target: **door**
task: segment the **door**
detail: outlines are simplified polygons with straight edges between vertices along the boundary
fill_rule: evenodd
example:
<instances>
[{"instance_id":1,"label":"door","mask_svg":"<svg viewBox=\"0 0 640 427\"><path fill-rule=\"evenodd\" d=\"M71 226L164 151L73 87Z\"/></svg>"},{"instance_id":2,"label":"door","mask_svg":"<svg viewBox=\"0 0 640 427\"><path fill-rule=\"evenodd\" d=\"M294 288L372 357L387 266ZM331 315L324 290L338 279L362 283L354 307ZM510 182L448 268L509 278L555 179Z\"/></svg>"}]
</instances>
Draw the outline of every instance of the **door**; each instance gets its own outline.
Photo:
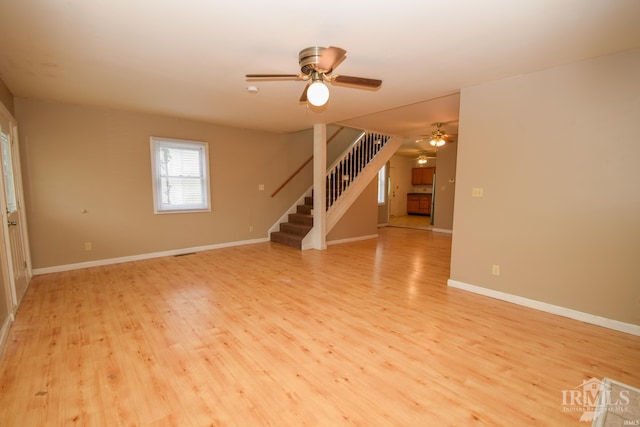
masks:
<instances>
[{"instance_id":1,"label":"door","mask_svg":"<svg viewBox=\"0 0 640 427\"><path fill-rule=\"evenodd\" d=\"M30 278L26 245L26 229L24 221L24 214L22 210L21 183L19 163L19 152L17 144L17 128L8 114L3 111L0 120L2 184L3 190L3 201L0 205L4 212L4 222L3 226L7 227L4 242L7 257L6 264L9 268L8 276L10 281L13 306L15 310L24 295Z\"/></svg>"},{"instance_id":2,"label":"door","mask_svg":"<svg viewBox=\"0 0 640 427\"><path fill-rule=\"evenodd\" d=\"M392 166L389 169L390 193L389 195L390 199L389 204L389 208L390 216L400 216L404 214L402 206L404 202L402 197L398 192L399 189L397 177L397 168Z\"/></svg>"}]
</instances>

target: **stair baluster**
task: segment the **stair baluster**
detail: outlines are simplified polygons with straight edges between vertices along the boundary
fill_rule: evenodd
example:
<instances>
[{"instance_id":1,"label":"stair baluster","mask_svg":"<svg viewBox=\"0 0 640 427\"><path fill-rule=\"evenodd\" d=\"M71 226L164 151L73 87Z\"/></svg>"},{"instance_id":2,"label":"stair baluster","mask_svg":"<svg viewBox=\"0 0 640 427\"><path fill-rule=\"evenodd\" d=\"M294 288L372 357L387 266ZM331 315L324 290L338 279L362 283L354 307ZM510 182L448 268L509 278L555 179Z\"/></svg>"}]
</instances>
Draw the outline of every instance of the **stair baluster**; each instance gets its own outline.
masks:
<instances>
[{"instance_id":1,"label":"stair baluster","mask_svg":"<svg viewBox=\"0 0 640 427\"><path fill-rule=\"evenodd\" d=\"M360 173L384 146L390 137L385 135L365 132L359 137L347 152L330 167L327 176L327 209L329 209L341 195L357 177Z\"/></svg>"}]
</instances>

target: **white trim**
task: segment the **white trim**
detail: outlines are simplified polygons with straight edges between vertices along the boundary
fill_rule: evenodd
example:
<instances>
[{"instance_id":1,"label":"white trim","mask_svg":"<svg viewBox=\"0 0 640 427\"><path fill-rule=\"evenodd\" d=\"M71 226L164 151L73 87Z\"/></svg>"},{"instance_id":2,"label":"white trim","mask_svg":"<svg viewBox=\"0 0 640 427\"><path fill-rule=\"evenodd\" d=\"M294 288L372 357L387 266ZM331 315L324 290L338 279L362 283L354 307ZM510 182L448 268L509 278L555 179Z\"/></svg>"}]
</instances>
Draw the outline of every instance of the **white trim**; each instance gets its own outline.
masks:
<instances>
[{"instance_id":1,"label":"white trim","mask_svg":"<svg viewBox=\"0 0 640 427\"><path fill-rule=\"evenodd\" d=\"M3 356L8 336L9 332L10 326L14 319L14 316L11 314L6 317L2 326L0 330L0 359Z\"/></svg>"},{"instance_id":2,"label":"white trim","mask_svg":"<svg viewBox=\"0 0 640 427\"><path fill-rule=\"evenodd\" d=\"M595 407L595 413L593 417L593 421L590 427L606 427L606 425L620 424L607 422L607 416L610 411L609 407L618 406L611 401L611 391L614 384L636 394L640 394L640 389L618 381L605 377L601 381L597 396ZM623 423L623 425L638 425L638 420L630 420L628 424ZM626 405L620 405L627 410ZM625 418L631 418L628 414Z\"/></svg>"},{"instance_id":3,"label":"white trim","mask_svg":"<svg viewBox=\"0 0 640 427\"><path fill-rule=\"evenodd\" d=\"M150 136L150 143L151 166L154 209L154 214L166 214L208 212L212 211L211 210L209 159L208 143L204 141L185 140ZM184 151L189 150L198 152L200 162L201 174L198 178L201 185L202 202L198 205L184 204L166 204L162 202L161 185L160 149L164 147Z\"/></svg>"},{"instance_id":4,"label":"white trim","mask_svg":"<svg viewBox=\"0 0 640 427\"><path fill-rule=\"evenodd\" d=\"M640 325L636 325L602 317L556 305L550 304L527 298L494 290L449 279L447 283L449 287L455 288L482 295L549 313L592 324L634 335L640 336Z\"/></svg>"},{"instance_id":5,"label":"white trim","mask_svg":"<svg viewBox=\"0 0 640 427\"><path fill-rule=\"evenodd\" d=\"M244 240L211 245L179 249L160 252L136 255L130 256L99 260L49 267L33 269L33 274L37 275L67 271L85 268L115 264L142 260L163 257L172 256L217 249L259 243L268 242L270 238L260 238L258 239Z\"/></svg>"},{"instance_id":6,"label":"white trim","mask_svg":"<svg viewBox=\"0 0 640 427\"><path fill-rule=\"evenodd\" d=\"M327 151L326 124L318 123L313 126L313 210L313 227L303 239L302 245L303 251L309 245L312 249L325 250L327 246L326 238L329 231L327 224L326 197L326 175L327 167L326 163Z\"/></svg>"},{"instance_id":7,"label":"white trim","mask_svg":"<svg viewBox=\"0 0 640 427\"><path fill-rule=\"evenodd\" d=\"M339 240L335 240L327 242L327 245L332 245L346 243L365 240L373 239L377 239L379 236L378 234L374 234L372 235L367 235L350 238L341 239Z\"/></svg>"},{"instance_id":8,"label":"white trim","mask_svg":"<svg viewBox=\"0 0 640 427\"><path fill-rule=\"evenodd\" d=\"M449 229L432 228L431 231L435 232L451 234L453 233L453 230Z\"/></svg>"}]
</instances>

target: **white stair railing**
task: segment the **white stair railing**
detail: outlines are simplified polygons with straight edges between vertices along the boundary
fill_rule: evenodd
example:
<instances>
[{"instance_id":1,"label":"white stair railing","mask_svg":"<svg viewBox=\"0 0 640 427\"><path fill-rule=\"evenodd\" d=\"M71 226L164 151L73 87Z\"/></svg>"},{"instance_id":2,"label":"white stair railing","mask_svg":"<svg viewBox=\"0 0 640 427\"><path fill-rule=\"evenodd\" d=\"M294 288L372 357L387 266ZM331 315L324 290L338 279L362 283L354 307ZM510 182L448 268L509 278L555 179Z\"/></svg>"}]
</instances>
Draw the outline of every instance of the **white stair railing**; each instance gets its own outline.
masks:
<instances>
[{"instance_id":1,"label":"white stair railing","mask_svg":"<svg viewBox=\"0 0 640 427\"><path fill-rule=\"evenodd\" d=\"M340 196L351 184L356 179L360 173L382 149L391 138L390 136L371 132L362 132L350 147L347 148L342 156L335 161L327 170L326 181L327 202L326 206L327 210L337 201Z\"/></svg>"}]
</instances>

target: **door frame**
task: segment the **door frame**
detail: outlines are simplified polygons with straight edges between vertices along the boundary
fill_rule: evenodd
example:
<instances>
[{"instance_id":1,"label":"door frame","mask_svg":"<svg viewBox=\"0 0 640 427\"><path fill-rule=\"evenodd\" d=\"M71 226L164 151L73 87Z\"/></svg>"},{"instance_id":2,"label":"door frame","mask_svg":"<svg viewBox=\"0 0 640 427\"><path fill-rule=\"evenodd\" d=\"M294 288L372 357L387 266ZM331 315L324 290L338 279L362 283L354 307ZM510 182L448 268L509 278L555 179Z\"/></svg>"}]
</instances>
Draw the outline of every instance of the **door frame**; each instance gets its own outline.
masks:
<instances>
[{"instance_id":1,"label":"door frame","mask_svg":"<svg viewBox=\"0 0 640 427\"><path fill-rule=\"evenodd\" d=\"M25 260L26 288L33 277L26 218L20 156L20 150L17 121L1 102L0 104L0 113L3 122L8 122L9 129L7 129L12 143L11 151L13 175L19 218L18 224L20 237L22 241L22 253L20 257ZM0 262L7 301L12 306L8 307L12 322L16 312L22 296L17 295L15 283L15 273L13 268L10 237L7 227L8 217L4 173L3 166L0 161L0 191L2 195L0 199L0 211L2 224L0 233L1 243L5 249L0 256ZM1 122L0 128L4 128Z\"/></svg>"}]
</instances>

